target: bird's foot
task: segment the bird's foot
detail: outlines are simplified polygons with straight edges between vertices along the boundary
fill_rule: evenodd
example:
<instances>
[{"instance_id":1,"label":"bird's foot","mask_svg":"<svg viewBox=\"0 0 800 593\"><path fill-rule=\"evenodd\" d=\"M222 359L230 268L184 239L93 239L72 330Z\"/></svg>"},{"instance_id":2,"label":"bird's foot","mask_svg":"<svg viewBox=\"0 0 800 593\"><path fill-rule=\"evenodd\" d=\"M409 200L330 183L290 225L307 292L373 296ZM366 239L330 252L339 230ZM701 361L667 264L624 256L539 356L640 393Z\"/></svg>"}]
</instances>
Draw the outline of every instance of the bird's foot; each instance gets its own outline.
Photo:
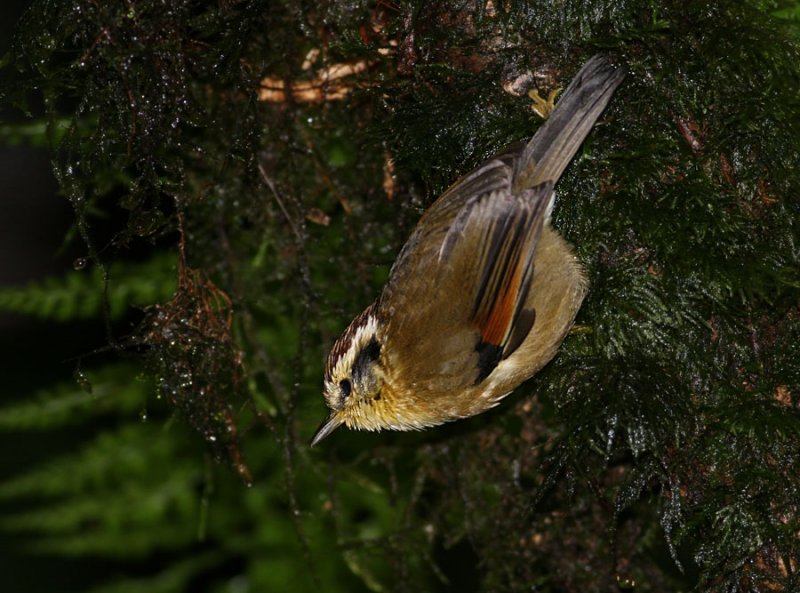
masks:
<instances>
[{"instance_id":1,"label":"bird's foot","mask_svg":"<svg viewBox=\"0 0 800 593\"><path fill-rule=\"evenodd\" d=\"M534 112L542 118L547 119L555 106L555 99L561 90L562 89L558 88L553 90L548 94L546 99L540 96L538 89L531 89L528 93L529 98L533 101L531 108Z\"/></svg>"}]
</instances>

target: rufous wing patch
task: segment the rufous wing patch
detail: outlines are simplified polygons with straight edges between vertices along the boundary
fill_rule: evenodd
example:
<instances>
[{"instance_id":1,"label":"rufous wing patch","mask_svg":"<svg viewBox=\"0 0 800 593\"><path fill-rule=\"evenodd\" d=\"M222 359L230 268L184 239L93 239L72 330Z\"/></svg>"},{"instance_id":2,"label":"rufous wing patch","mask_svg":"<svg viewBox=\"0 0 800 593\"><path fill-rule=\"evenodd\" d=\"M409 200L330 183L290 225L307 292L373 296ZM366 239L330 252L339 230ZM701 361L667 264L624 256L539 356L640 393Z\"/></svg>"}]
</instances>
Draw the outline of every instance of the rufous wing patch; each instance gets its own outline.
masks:
<instances>
[{"instance_id":1,"label":"rufous wing patch","mask_svg":"<svg viewBox=\"0 0 800 593\"><path fill-rule=\"evenodd\" d=\"M467 226L479 229L480 234L477 266L479 271L471 320L480 337L475 349L478 354L478 375L476 384L486 378L502 360L514 352L532 329L536 312L525 307L533 276L535 249L543 226L546 209L552 193L552 182L546 182L532 189L509 195L487 195L483 204L476 204Z\"/></svg>"}]
</instances>

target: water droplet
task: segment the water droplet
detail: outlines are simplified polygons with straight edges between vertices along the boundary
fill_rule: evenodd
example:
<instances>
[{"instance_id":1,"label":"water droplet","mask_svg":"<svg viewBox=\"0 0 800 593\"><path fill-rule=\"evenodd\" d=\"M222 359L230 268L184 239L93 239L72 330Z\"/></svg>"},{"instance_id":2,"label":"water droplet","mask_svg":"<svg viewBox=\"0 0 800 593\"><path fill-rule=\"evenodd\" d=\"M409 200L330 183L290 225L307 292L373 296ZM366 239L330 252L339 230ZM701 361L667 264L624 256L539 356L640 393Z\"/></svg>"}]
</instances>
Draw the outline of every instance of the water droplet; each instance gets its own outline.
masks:
<instances>
[{"instance_id":1,"label":"water droplet","mask_svg":"<svg viewBox=\"0 0 800 593\"><path fill-rule=\"evenodd\" d=\"M84 269L88 264L88 258L82 257L78 257L80 258L76 258L73 262L73 267L76 271Z\"/></svg>"},{"instance_id":2,"label":"water droplet","mask_svg":"<svg viewBox=\"0 0 800 593\"><path fill-rule=\"evenodd\" d=\"M81 370L80 368L76 368L73 373L73 377L81 388L87 393L90 394L92 393L92 385L90 381L86 376Z\"/></svg>"},{"instance_id":3,"label":"water droplet","mask_svg":"<svg viewBox=\"0 0 800 593\"><path fill-rule=\"evenodd\" d=\"M135 233L140 236L146 236L154 233L164 224L165 218L162 212L156 209L156 210L140 212L133 222L132 227Z\"/></svg>"},{"instance_id":4,"label":"water droplet","mask_svg":"<svg viewBox=\"0 0 800 593\"><path fill-rule=\"evenodd\" d=\"M636 585L636 581L632 578L618 574L616 576L617 583L620 589L625 590L630 590L635 589Z\"/></svg>"}]
</instances>

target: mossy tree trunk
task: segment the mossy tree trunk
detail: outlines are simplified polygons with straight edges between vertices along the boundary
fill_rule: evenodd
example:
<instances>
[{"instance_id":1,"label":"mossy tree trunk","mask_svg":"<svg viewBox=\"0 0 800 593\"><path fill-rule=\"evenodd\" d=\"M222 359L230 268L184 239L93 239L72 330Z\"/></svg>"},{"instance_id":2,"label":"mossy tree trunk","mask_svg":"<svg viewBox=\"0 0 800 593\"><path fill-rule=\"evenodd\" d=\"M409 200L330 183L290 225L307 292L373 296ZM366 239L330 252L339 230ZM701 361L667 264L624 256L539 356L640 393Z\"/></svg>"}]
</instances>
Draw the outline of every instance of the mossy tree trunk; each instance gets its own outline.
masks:
<instances>
[{"instance_id":1,"label":"mossy tree trunk","mask_svg":"<svg viewBox=\"0 0 800 593\"><path fill-rule=\"evenodd\" d=\"M773 591L798 589L800 550L800 257L800 46L791 3L734 0L712 1L412 2L111 2L39 0L28 11L2 69L4 102L24 106L41 100L60 190L75 208L75 238L87 251L72 275L45 285L0 292L0 307L56 320L106 319L109 359L79 352L81 386L55 385L4 410L4 431L100 423L82 448L6 482L0 494L8 502L38 496L2 526L31 538L39 550L75 558L112 558L115 570L94 579L98 591L273 590L291 582L293 590L673 591ZM574 244L591 277L590 294L556 359L500 407L482 416L419 434L339 434L312 452L305 444L325 412L320 392L322 362L334 337L377 293L399 248L423 209L452 181L507 144L529 138L540 122L524 92L564 87L581 64L596 52L606 52L629 71L609 108L558 186L554 225Z\"/></svg>"}]
</instances>

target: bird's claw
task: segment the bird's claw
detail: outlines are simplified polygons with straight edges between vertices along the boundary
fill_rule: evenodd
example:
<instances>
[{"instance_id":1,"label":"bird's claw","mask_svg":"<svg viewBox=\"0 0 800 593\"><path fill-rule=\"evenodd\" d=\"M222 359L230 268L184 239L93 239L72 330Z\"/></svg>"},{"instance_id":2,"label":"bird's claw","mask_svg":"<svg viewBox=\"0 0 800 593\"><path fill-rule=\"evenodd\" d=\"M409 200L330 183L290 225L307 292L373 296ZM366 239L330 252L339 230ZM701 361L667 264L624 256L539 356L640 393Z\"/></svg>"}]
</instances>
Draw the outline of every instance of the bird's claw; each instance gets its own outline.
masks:
<instances>
[{"instance_id":1,"label":"bird's claw","mask_svg":"<svg viewBox=\"0 0 800 593\"><path fill-rule=\"evenodd\" d=\"M561 87L553 90L548 94L546 99L540 96L538 89L531 89L528 93L529 98L533 101L531 108L534 112L542 118L547 119L555 106L555 99L561 90Z\"/></svg>"}]
</instances>

